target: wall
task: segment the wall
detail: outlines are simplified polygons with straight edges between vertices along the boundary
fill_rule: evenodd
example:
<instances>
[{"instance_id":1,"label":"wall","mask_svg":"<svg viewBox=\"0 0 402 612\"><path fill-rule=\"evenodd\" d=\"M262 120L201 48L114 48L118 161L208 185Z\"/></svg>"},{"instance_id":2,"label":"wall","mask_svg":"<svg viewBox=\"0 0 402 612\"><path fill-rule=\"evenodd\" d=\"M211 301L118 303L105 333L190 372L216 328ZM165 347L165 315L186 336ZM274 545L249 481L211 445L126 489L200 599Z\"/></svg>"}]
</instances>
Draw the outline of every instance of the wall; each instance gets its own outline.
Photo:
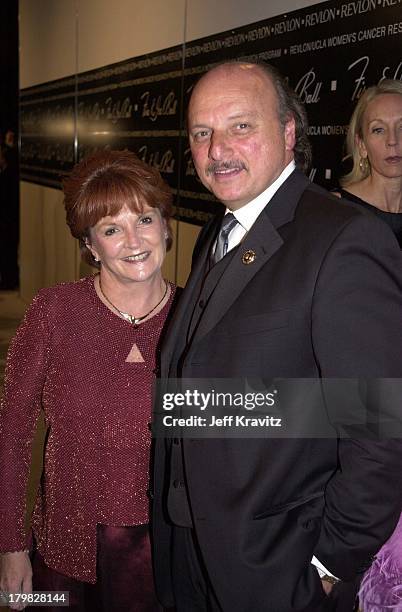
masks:
<instances>
[{"instance_id":1,"label":"wall","mask_svg":"<svg viewBox=\"0 0 402 612\"><path fill-rule=\"evenodd\" d=\"M24 88L186 42L317 3L303 0L222 0L218 3L214 0L156 0L149 2L137 0L62 0L20 0L20 87ZM61 191L24 182L21 185L21 240L20 245L21 297L28 302L40 287L75 279L89 270L81 265L76 242L71 238L65 225ZM174 222L175 245L166 260L164 273L168 277L183 286L189 272L192 248L200 228L183 222Z\"/></svg>"},{"instance_id":2,"label":"wall","mask_svg":"<svg viewBox=\"0 0 402 612\"><path fill-rule=\"evenodd\" d=\"M0 132L3 136L7 130L17 128L18 110L18 4L13 0L3 0L0 4Z\"/></svg>"}]
</instances>

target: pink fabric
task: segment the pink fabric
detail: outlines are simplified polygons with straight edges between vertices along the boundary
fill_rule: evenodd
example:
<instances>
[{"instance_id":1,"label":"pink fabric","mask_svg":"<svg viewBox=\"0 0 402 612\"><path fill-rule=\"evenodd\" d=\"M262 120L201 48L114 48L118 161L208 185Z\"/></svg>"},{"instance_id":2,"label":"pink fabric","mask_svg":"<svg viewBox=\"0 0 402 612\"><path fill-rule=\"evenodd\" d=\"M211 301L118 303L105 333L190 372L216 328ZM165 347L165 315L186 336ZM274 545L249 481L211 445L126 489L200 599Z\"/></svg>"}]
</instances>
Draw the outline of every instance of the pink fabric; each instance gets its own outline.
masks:
<instances>
[{"instance_id":1,"label":"pink fabric","mask_svg":"<svg viewBox=\"0 0 402 612\"><path fill-rule=\"evenodd\" d=\"M148 523L148 481L152 384L155 377L156 352L160 334L173 298L174 291L165 307L154 317L135 328L111 312L96 295L93 276L79 281L41 290L32 303L10 347L5 376L5 389L0 411L0 551L20 550L26 548L27 536L25 529L25 498L32 440L40 408L44 409L48 431L44 463L44 475L37 496L33 520L33 527L39 551L49 566L65 575L89 582L96 581L96 527L98 523L113 525L135 525ZM126 362L135 343L145 362Z\"/></svg>"}]
</instances>

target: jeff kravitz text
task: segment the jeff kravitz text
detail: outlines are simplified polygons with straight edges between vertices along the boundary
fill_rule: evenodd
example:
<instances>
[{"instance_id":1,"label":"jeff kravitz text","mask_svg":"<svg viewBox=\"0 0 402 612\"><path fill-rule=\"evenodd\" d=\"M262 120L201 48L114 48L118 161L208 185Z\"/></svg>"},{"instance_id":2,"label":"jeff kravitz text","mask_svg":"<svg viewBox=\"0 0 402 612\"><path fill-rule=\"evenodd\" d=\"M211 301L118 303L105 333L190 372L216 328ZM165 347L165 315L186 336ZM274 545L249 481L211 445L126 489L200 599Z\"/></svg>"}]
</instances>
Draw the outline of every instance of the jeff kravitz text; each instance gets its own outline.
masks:
<instances>
[{"instance_id":1,"label":"jeff kravitz text","mask_svg":"<svg viewBox=\"0 0 402 612\"><path fill-rule=\"evenodd\" d=\"M163 393L161 402L162 410L161 421L164 428L213 428L218 430L236 428L276 428L282 426L282 419L275 415L276 389L270 392L245 391L241 392L220 392L210 388L206 391L192 388L173 393Z\"/></svg>"},{"instance_id":2,"label":"jeff kravitz text","mask_svg":"<svg viewBox=\"0 0 402 612\"><path fill-rule=\"evenodd\" d=\"M226 415L222 417L217 417L213 415L209 418L202 417L197 415L192 415L188 417L173 417L173 415L165 415L163 418L163 425L166 427L227 427L281 427L283 419L271 416L255 417L248 417L244 415Z\"/></svg>"}]
</instances>

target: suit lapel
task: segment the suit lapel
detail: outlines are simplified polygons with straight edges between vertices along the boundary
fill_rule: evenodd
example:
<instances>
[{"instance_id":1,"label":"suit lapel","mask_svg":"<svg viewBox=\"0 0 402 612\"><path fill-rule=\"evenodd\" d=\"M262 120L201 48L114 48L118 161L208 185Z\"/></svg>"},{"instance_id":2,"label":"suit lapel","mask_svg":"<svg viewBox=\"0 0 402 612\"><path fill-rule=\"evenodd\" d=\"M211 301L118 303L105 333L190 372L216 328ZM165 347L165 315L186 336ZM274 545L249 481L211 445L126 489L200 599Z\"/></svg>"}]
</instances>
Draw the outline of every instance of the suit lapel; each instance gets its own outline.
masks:
<instances>
[{"instance_id":1,"label":"suit lapel","mask_svg":"<svg viewBox=\"0 0 402 612\"><path fill-rule=\"evenodd\" d=\"M293 220L297 206L302 195L306 188L310 185L310 181L301 171L296 169L281 186L274 195L262 213L267 214L276 229Z\"/></svg>"},{"instance_id":2,"label":"suit lapel","mask_svg":"<svg viewBox=\"0 0 402 612\"><path fill-rule=\"evenodd\" d=\"M258 220L243 241L238 247L233 257L226 267L215 289L211 295L203 315L200 321L193 340L193 344L197 342L215 326L257 273L280 247L284 242L273 226L267 215L263 214L262 218ZM243 256L246 251L254 252L255 256L254 262L248 264L243 263Z\"/></svg>"},{"instance_id":3,"label":"suit lapel","mask_svg":"<svg viewBox=\"0 0 402 612\"><path fill-rule=\"evenodd\" d=\"M303 192L310 183L301 171L295 170L277 191L267 206L262 212L228 264L212 294L192 340L193 345L214 327L256 274L284 243L277 229L293 219L297 204ZM165 337L161 359L161 377L168 376L170 366L175 363L185 349L187 333L196 302L199 296L206 271L211 249L221 223L223 215L217 215L198 248L198 255L183 293L176 308ZM246 250L254 251L256 255L254 262L247 265L241 260Z\"/></svg>"},{"instance_id":4,"label":"suit lapel","mask_svg":"<svg viewBox=\"0 0 402 612\"><path fill-rule=\"evenodd\" d=\"M309 184L309 180L299 171L295 170L275 194L269 203L260 215L228 264L209 300L193 339L193 345L200 340L213 329L231 306L246 288L248 284L258 272L269 260L283 244L283 239L276 229L293 220L297 205L303 192ZM248 250L255 254L254 262L248 264L244 262L244 255Z\"/></svg>"},{"instance_id":5,"label":"suit lapel","mask_svg":"<svg viewBox=\"0 0 402 612\"><path fill-rule=\"evenodd\" d=\"M209 255L221 223L223 215L218 215L214 220L209 229L198 250L198 254L193 266L184 290L180 298L171 320L165 336L161 358L161 377L168 376L170 365L175 362L174 355L180 355L185 348L187 333L195 304L198 298L206 271L206 266L209 259Z\"/></svg>"}]
</instances>

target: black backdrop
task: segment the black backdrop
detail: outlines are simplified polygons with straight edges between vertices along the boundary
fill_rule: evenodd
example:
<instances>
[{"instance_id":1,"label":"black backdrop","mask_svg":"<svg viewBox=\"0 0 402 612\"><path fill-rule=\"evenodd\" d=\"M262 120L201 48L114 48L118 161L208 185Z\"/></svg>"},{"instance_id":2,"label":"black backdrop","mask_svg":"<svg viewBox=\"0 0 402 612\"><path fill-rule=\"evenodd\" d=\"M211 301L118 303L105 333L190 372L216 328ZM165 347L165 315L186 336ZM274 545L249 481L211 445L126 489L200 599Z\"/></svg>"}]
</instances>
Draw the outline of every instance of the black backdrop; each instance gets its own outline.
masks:
<instances>
[{"instance_id":1,"label":"black backdrop","mask_svg":"<svg viewBox=\"0 0 402 612\"><path fill-rule=\"evenodd\" d=\"M18 0L1 0L0 5L0 132L3 136L8 129L13 129L17 134L18 122Z\"/></svg>"},{"instance_id":2,"label":"black backdrop","mask_svg":"<svg viewBox=\"0 0 402 612\"><path fill-rule=\"evenodd\" d=\"M0 143L2 147L2 154L7 161L6 167L0 166L0 289L15 289L18 284L18 267L17 262L19 231L19 190L17 145L18 123L18 97L19 93L18 74L18 0L0 0ZM11 135L15 135L14 140Z\"/></svg>"},{"instance_id":3,"label":"black backdrop","mask_svg":"<svg viewBox=\"0 0 402 612\"><path fill-rule=\"evenodd\" d=\"M22 150L22 179L56 187L75 161L98 147L128 148L136 152L146 161L158 167L176 193L176 218L196 224L203 224L217 206L215 199L201 185L195 173L187 143L183 118L192 86L201 73L216 62L233 58L264 59L276 66L287 78L307 107L314 156L310 177L316 182L328 187L336 186L348 122L355 103L365 88L384 78L402 79L402 0L331 0L313 6L150 54L23 90L21 94Z\"/></svg>"}]
</instances>

